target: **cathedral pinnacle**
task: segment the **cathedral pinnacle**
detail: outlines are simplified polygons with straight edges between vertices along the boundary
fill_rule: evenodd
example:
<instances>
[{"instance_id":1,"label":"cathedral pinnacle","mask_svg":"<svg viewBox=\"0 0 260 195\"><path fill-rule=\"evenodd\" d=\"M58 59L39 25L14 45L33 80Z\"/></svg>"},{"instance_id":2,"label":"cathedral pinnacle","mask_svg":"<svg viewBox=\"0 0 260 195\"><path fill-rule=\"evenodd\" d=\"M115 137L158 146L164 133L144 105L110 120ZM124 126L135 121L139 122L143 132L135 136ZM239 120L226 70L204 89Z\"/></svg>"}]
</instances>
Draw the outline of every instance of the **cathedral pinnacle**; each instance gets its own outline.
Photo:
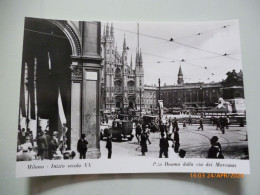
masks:
<instances>
[{"instance_id":1,"label":"cathedral pinnacle","mask_svg":"<svg viewBox=\"0 0 260 195\"><path fill-rule=\"evenodd\" d=\"M131 55L130 67L132 71L133 69L132 58L132 54Z\"/></svg>"},{"instance_id":2,"label":"cathedral pinnacle","mask_svg":"<svg viewBox=\"0 0 260 195\"><path fill-rule=\"evenodd\" d=\"M139 57L140 65L141 67L143 62L142 57L142 53L140 48L140 55L139 53L140 56Z\"/></svg>"},{"instance_id":3,"label":"cathedral pinnacle","mask_svg":"<svg viewBox=\"0 0 260 195\"><path fill-rule=\"evenodd\" d=\"M136 51L136 66L139 66L139 52L137 48Z\"/></svg>"},{"instance_id":4,"label":"cathedral pinnacle","mask_svg":"<svg viewBox=\"0 0 260 195\"><path fill-rule=\"evenodd\" d=\"M106 36L109 36L109 26L107 22L106 31Z\"/></svg>"},{"instance_id":5,"label":"cathedral pinnacle","mask_svg":"<svg viewBox=\"0 0 260 195\"><path fill-rule=\"evenodd\" d=\"M124 41L123 46L123 50L126 51L126 46L125 33L124 36Z\"/></svg>"},{"instance_id":6,"label":"cathedral pinnacle","mask_svg":"<svg viewBox=\"0 0 260 195\"><path fill-rule=\"evenodd\" d=\"M111 37L114 37L114 32L113 23L111 23L110 34Z\"/></svg>"}]
</instances>

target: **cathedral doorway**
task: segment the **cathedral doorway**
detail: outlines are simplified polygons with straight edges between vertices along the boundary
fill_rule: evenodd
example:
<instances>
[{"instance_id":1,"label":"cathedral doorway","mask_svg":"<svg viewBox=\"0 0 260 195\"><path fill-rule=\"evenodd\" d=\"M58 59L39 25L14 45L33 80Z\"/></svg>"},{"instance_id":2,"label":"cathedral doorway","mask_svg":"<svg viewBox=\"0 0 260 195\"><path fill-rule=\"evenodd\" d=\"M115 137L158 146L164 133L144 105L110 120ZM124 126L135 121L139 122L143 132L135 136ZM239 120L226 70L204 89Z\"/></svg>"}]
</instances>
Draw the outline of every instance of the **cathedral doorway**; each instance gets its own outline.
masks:
<instances>
[{"instance_id":1,"label":"cathedral doorway","mask_svg":"<svg viewBox=\"0 0 260 195\"><path fill-rule=\"evenodd\" d=\"M121 107L121 104L118 100L116 103L116 107L119 108Z\"/></svg>"},{"instance_id":2,"label":"cathedral doorway","mask_svg":"<svg viewBox=\"0 0 260 195\"><path fill-rule=\"evenodd\" d=\"M133 102L129 102L129 108L134 108L134 106Z\"/></svg>"}]
</instances>

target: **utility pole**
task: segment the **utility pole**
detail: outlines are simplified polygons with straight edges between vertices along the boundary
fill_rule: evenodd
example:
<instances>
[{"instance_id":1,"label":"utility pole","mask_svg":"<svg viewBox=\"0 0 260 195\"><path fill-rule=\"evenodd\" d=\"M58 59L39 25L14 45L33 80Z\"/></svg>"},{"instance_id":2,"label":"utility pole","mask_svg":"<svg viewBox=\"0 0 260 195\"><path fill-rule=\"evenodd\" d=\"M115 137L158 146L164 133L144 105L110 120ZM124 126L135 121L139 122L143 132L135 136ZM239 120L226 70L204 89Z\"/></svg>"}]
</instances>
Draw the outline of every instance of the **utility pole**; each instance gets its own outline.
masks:
<instances>
[{"instance_id":1,"label":"utility pole","mask_svg":"<svg viewBox=\"0 0 260 195\"><path fill-rule=\"evenodd\" d=\"M203 91L202 84L200 85L201 95L201 119L203 116Z\"/></svg>"},{"instance_id":2,"label":"utility pole","mask_svg":"<svg viewBox=\"0 0 260 195\"><path fill-rule=\"evenodd\" d=\"M142 113L141 104L141 91L142 93L141 89L142 90L140 85L140 119L141 117L141 111Z\"/></svg>"},{"instance_id":3,"label":"utility pole","mask_svg":"<svg viewBox=\"0 0 260 195\"><path fill-rule=\"evenodd\" d=\"M159 107L158 105L159 111L159 128L161 132L161 111L160 107L159 100L161 100L161 96L160 87L160 78L158 79L159 89L159 96L158 103Z\"/></svg>"}]
</instances>

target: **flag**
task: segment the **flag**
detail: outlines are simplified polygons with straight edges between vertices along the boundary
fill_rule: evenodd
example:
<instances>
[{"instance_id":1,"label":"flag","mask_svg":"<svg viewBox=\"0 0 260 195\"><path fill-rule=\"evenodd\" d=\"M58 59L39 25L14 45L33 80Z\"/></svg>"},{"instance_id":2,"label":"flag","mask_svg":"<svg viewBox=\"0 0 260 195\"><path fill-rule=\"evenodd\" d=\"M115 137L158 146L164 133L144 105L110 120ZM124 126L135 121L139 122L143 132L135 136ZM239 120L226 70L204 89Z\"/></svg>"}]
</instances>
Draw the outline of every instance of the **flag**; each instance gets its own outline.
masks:
<instances>
[{"instance_id":1,"label":"flag","mask_svg":"<svg viewBox=\"0 0 260 195\"><path fill-rule=\"evenodd\" d=\"M66 119L64 110L62 102L60 90L58 92L58 106L59 118L62 124L66 123Z\"/></svg>"},{"instance_id":2,"label":"flag","mask_svg":"<svg viewBox=\"0 0 260 195\"><path fill-rule=\"evenodd\" d=\"M66 136L66 127L65 127L62 125L67 123L65 114L63 106L62 101L60 90L59 88L58 93L58 116L59 114L58 119L58 136L59 140L64 141L64 139Z\"/></svg>"}]
</instances>

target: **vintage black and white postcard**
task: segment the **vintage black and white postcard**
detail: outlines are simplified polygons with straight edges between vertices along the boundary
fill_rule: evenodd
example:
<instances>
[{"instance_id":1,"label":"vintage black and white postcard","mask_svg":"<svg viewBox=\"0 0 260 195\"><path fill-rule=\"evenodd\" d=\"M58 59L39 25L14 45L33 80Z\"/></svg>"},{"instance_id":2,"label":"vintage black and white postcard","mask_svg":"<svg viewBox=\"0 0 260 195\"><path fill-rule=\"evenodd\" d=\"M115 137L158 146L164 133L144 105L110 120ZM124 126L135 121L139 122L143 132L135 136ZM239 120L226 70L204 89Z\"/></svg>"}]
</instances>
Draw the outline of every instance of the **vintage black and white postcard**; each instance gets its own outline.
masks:
<instances>
[{"instance_id":1,"label":"vintage black and white postcard","mask_svg":"<svg viewBox=\"0 0 260 195\"><path fill-rule=\"evenodd\" d=\"M197 172L202 173L250 173L244 88L240 43L239 22L235 20L229 21L194 23L141 23L74 21L29 18L25 18L23 50L21 69L20 97L17 138L17 154L16 171L17 177L78 174L125 173Z\"/></svg>"}]
</instances>

